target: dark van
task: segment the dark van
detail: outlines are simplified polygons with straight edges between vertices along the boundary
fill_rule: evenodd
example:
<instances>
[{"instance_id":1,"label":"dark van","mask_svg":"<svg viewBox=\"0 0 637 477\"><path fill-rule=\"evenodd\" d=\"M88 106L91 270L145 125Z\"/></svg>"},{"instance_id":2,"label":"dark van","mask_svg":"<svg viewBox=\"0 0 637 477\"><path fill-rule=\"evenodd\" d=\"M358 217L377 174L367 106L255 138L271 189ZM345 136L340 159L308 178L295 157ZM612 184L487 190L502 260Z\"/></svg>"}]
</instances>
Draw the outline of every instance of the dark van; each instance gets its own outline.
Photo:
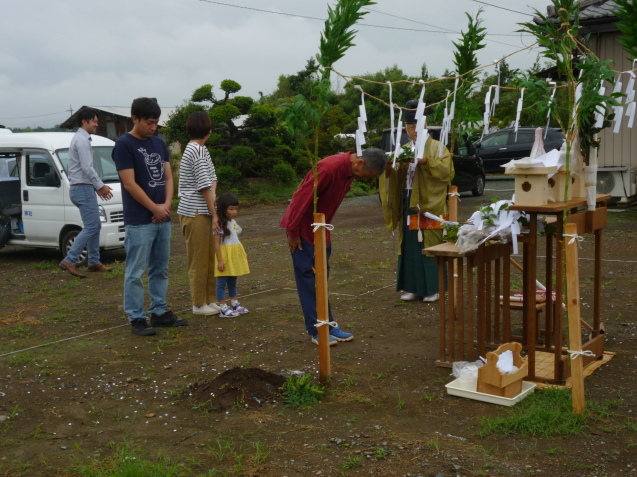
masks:
<instances>
[{"instance_id":1,"label":"dark van","mask_svg":"<svg viewBox=\"0 0 637 477\"><path fill-rule=\"evenodd\" d=\"M496 131L486 136L480 141L474 143L477 153L481 158L483 162L486 173L504 173L502 166L512 160L521 159L530 155L535 139L535 133L536 127L518 127L517 136L514 128L507 128ZM548 128L544 142L544 148L547 153L553 149L560 149L563 143L564 139L561 129L557 128Z\"/></svg>"}]
</instances>

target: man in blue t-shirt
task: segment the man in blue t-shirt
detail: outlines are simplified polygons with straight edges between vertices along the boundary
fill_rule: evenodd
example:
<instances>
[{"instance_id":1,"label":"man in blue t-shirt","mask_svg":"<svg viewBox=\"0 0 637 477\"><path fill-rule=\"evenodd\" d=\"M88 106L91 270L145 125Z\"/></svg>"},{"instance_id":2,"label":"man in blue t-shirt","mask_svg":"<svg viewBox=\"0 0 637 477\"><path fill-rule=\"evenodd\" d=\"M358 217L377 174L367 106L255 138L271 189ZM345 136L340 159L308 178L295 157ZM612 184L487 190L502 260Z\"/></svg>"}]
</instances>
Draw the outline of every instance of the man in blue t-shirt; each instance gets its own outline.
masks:
<instances>
[{"instance_id":1,"label":"man in blue t-shirt","mask_svg":"<svg viewBox=\"0 0 637 477\"><path fill-rule=\"evenodd\" d=\"M158 124L161 110L155 98L137 98L132 102L131 115L134 126L130 132L118 138L112 153L121 180L124 215L126 260L124 288L124 310L131 325L132 333L144 336L156 334L155 326L170 327L187 325L187 320L178 318L167 308L166 297L168 285L168 265L170 253L170 210L173 193L173 180L169 160L169 153L165 142L154 135ZM148 269L148 288L151 301L149 311L151 318L149 327L144 308L144 288L142 277Z\"/></svg>"}]
</instances>

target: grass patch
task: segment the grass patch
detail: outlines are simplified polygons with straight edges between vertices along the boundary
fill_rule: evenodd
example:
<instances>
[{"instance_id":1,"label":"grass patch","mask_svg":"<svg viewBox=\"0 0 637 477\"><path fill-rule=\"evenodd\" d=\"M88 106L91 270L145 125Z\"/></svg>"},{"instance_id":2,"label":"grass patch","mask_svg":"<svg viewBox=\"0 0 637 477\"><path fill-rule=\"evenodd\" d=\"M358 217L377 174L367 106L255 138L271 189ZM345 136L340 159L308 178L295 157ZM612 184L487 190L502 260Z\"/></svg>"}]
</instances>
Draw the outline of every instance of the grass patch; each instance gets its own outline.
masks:
<instances>
[{"instance_id":1,"label":"grass patch","mask_svg":"<svg viewBox=\"0 0 637 477\"><path fill-rule=\"evenodd\" d=\"M44 260L46 261L41 261L37 263L33 264L33 268L41 270L50 270L56 268L56 263L51 261L48 261Z\"/></svg>"},{"instance_id":2,"label":"grass patch","mask_svg":"<svg viewBox=\"0 0 637 477\"><path fill-rule=\"evenodd\" d=\"M576 416L572 410L572 399L570 390L556 388L538 390L512 408L507 411L507 415L503 417L484 418L480 420L482 426L479 432L480 437L492 434L501 434L505 435L518 434L529 436L572 435L583 431L587 427L586 415Z\"/></svg>"},{"instance_id":3,"label":"grass patch","mask_svg":"<svg viewBox=\"0 0 637 477\"><path fill-rule=\"evenodd\" d=\"M327 392L322 386L312 383L312 375L306 374L300 377L293 375L289 376L283 385L283 394L285 399L286 405L293 408L297 408L303 406L310 406L317 403Z\"/></svg>"},{"instance_id":4,"label":"grass patch","mask_svg":"<svg viewBox=\"0 0 637 477\"><path fill-rule=\"evenodd\" d=\"M177 463L159 454L156 458L151 460L148 455L137 449L132 448L128 443L117 446L113 455L103 460L93 460L86 464L79 463L71 469L77 475L85 477L105 477L136 476L179 477L192 474L191 470L181 463Z\"/></svg>"}]
</instances>

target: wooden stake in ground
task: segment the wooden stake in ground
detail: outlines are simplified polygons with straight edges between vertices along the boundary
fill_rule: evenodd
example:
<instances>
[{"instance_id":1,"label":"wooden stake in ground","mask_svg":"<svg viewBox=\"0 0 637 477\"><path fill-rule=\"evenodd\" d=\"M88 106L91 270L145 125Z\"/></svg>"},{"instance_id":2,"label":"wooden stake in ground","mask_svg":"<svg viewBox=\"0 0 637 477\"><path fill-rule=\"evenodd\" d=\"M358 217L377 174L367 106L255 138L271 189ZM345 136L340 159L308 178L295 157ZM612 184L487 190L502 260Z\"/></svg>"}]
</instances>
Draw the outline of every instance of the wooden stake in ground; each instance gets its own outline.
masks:
<instances>
[{"instance_id":1,"label":"wooden stake in ground","mask_svg":"<svg viewBox=\"0 0 637 477\"><path fill-rule=\"evenodd\" d=\"M577 224L566 224L564 237L566 254L567 299L567 303L569 334L569 351L577 353L582 351L582 345L580 319L580 297L579 286L578 255ZM573 409L574 413L579 415L585 412L584 380L583 371L583 359L582 355L574 354L570 360L572 385L572 391Z\"/></svg>"},{"instance_id":2,"label":"wooden stake in ground","mask_svg":"<svg viewBox=\"0 0 637 477\"><path fill-rule=\"evenodd\" d=\"M458 190L457 186L451 186L449 188L448 201L449 221L458 222L458 202L459 198ZM458 260L454 259L452 262L451 278L454 282L453 290L458 290ZM455 309L458 310L457 302L463 299L463 297L456 294L454 298L456 302L454 305L456 305Z\"/></svg>"},{"instance_id":3,"label":"wooden stake in ground","mask_svg":"<svg viewBox=\"0 0 637 477\"><path fill-rule=\"evenodd\" d=\"M318 323L329 321L328 293L327 274L326 231L325 226L318 226L314 232L314 244L315 248L314 267L316 289L317 319ZM331 374L329 340L329 325L326 324L318 327L319 375L320 381L324 383L328 382ZM325 215L322 213L314 213L314 223L319 224L325 224Z\"/></svg>"}]
</instances>

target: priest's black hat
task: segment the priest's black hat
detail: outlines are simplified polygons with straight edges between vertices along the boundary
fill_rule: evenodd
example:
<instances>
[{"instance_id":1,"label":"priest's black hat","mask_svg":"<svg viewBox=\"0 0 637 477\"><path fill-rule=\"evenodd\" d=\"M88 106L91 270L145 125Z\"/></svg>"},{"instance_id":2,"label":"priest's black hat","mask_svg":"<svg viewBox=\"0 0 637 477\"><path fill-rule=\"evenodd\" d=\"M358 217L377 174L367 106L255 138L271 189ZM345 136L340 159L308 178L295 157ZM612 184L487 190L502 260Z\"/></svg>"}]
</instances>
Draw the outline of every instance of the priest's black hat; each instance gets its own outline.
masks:
<instances>
[{"instance_id":1,"label":"priest's black hat","mask_svg":"<svg viewBox=\"0 0 637 477\"><path fill-rule=\"evenodd\" d=\"M413 124L417 123L416 116L416 109L418 105L418 100L408 100L405 105L406 111L404 112L405 118L405 124Z\"/></svg>"}]
</instances>

